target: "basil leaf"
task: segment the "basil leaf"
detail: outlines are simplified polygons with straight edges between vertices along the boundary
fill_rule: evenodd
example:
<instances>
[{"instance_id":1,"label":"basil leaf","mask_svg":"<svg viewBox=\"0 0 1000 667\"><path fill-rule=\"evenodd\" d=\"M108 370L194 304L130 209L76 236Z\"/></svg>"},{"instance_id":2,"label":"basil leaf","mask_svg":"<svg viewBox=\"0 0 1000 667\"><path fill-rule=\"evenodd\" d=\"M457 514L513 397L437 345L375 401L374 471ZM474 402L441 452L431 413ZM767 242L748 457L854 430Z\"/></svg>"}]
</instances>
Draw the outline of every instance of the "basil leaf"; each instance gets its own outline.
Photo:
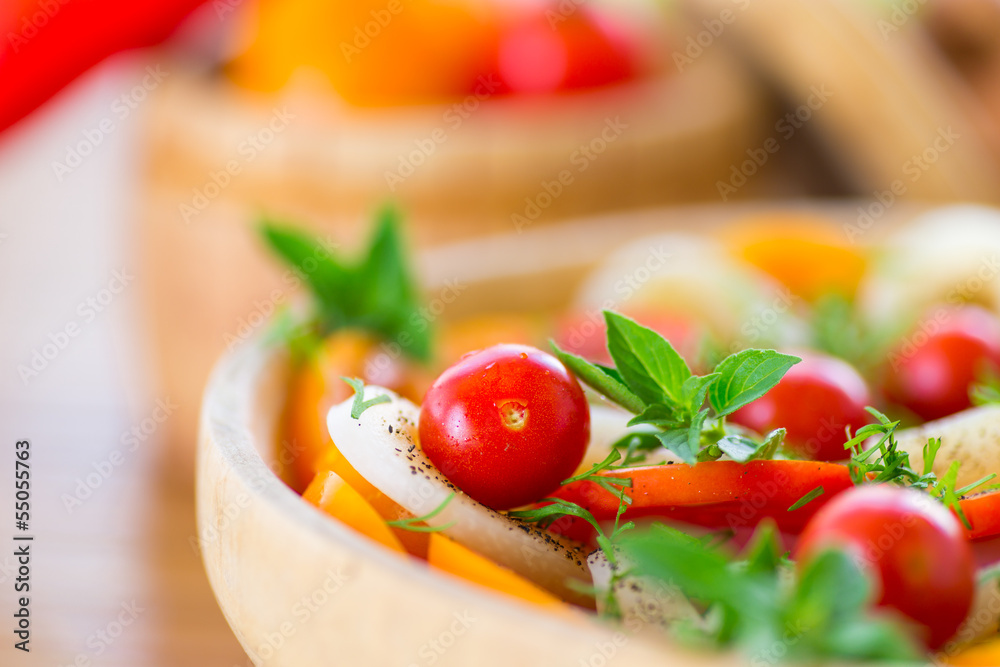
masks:
<instances>
[{"instance_id":1,"label":"basil leaf","mask_svg":"<svg viewBox=\"0 0 1000 667\"><path fill-rule=\"evenodd\" d=\"M613 379L620 383L624 386L626 384L624 380L621 376L617 369L601 364L593 364L598 368Z\"/></svg>"},{"instance_id":2,"label":"basil leaf","mask_svg":"<svg viewBox=\"0 0 1000 667\"><path fill-rule=\"evenodd\" d=\"M746 562L746 573L774 573L778 571L784 551L782 548L775 524L769 520L760 522L742 556Z\"/></svg>"},{"instance_id":3,"label":"basil leaf","mask_svg":"<svg viewBox=\"0 0 1000 667\"><path fill-rule=\"evenodd\" d=\"M696 458L700 448L702 428L705 420L708 415L708 410L704 409L694 414L691 420L690 426L688 428L688 446Z\"/></svg>"},{"instance_id":4,"label":"basil leaf","mask_svg":"<svg viewBox=\"0 0 1000 667\"><path fill-rule=\"evenodd\" d=\"M387 207L378 212L375 230L367 250L355 264L348 264L340 259L319 239L303 231L269 220L262 221L259 227L260 234L267 246L295 271L315 297L317 311L309 325L320 338L340 328L356 328L375 334L381 339L395 343L408 356L424 361L430 357L430 323L420 312L420 295L407 260L407 254L401 238L399 216L395 210Z\"/></svg>"},{"instance_id":5,"label":"basil leaf","mask_svg":"<svg viewBox=\"0 0 1000 667\"><path fill-rule=\"evenodd\" d=\"M604 311L607 324L608 348L617 369L630 389L646 403L665 403L675 407L684 407L683 384L692 374L685 361L661 335L617 313Z\"/></svg>"},{"instance_id":6,"label":"basil leaf","mask_svg":"<svg viewBox=\"0 0 1000 667\"><path fill-rule=\"evenodd\" d=\"M347 318L342 303L337 297L350 291L351 283L350 273L317 238L299 229L265 218L259 225L259 232L269 248L291 266L313 294L320 306L331 328L342 325Z\"/></svg>"},{"instance_id":7,"label":"basil leaf","mask_svg":"<svg viewBox=\"0 0 1000 667\"><path fill-rule=\"evenodd\" d=\"M393 207L385 207L377 213L376 228L369 245L369 250L353 274L353 295L339 295L343 299L352 299L353 315L367 324L386 339L398 343L410 356L422 360L430 359L431 349L428 321L419 314L420 300L400 231L401 222L398 212Z\"/></svg>"},{"instance_id":8,"label":"basil leaf","mask_svg":"<svg viewBox=\"0 0 1000 667\"><path fill-rule=\"evenodd\" d=\"M588 361L577 355L562 350L554 341L550 341L550 345L556 355L562 363L582 381L599 393L633 413L641 413L645 406L642 400L633 393L624 385L601 367Z\"/></svg>"},{"instance_id":9,"label":"basil leaf","mask_svg":"<svg viewBox=\"0 0 1000 667\"><path fill-rule=\"evenodd\" d=\"M709 389L708 394L709 401L718 416L727 415L762 396L775 385L793 365L799 362L800 358L779 353L773 350L762 350L750 349L741 351L726 358L715 369L719 376Z\"/></svg>"},{"instance_id":10,"label":"basil leaf","mask_svg":"<svg viewBox=\"0 0 1000 667\"><path fill-rule=\"evenodd\" d=\"M697 443L692 448L689 435L689 429L685 428L679 428L671 430L657 433L655 435L665 449L671 452L682 461L690 465L697 463L697 454L698 450Z\"/></svg>"},{"instance_id":11,"label":"basil leaf","mask_svg":"<svg viewBox=\"0 0 1000 667\"><path fill-rule=\"evenodd\" d=\"M757 454L753 459L768 460L773 459L777 451L784 442L786 435L786 429L782 428L778 428L767 434L762 445L758 450Z\"/></svg>"},{"instance_id":12,"label":"basil leaf","mask_svg":"<svg viewBox=\"0 0 1000 667\"><path fill-rule=\"evenodd\" d=\"M710 387L720 375L717 373L712 373L705 376L697 376L693 375L687 378L683 384L681 391L684 403L690 412L694 413L700 410L705 401L706 395Z\"/></svg>"},{"instance_id":13,"label":"basil leaf","mask_svg":"<svg viewBox=\"0 0 1000 667\"><path fill-rule=\"evenodd\" d=\"M754 458L761 446L751 439L741 435L727 435L718 440L717 445L723 452L733 460L742 463L744 463Z\"/></svg>"},{"instance_id":14,"label":"basil leaf","mask_svg":"<svg viewBox=\"0 0 1000 667\"><path fill-rule=\"evenodd\" d=\"M654 433L646 432L636 432L627 434L611 445L612 449L623 452L622 467L628 467L645 461L649 453L660 449L662 445Z\"/></svg>"},{"instance_id":15,"label":"basil leaf","mask_svg":"<svg viewBox=\"0 0 1000 667\"><path fill-rule=\"evenodd\" d=\"M640 424L649 424L669 429L682 427L685 422L672 407L664 404L654 404L648 406L628 422L627 426L634 426Z\"/></svg>"}]
</instances>

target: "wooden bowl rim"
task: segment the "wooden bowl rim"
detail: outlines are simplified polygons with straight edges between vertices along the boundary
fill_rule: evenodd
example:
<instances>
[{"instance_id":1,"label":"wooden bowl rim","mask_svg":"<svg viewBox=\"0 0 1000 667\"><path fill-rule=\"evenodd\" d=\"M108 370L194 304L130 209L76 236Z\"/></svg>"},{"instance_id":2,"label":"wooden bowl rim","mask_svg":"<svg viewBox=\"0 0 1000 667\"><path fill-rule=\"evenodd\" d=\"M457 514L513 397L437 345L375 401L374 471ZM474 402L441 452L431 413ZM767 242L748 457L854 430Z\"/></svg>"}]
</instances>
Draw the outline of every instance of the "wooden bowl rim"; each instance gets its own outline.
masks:
<instances>
[{"instance_id":1,"label":"wooden bowl rim","mask_svg":"<svg viewBox=\"0 0 1000 667\"><path fill-rule=\"evenodd\" d=\"M432 590L443 590L456 599L489 607L492 612L507 616L520 622L543 623L550 626L546 631L567 634L579 640L583 630L591 640L600 632L610 635L614 628L582 614L572 623L538 607L466 582L426 564L413 557L397 555L311 506L279 478L263 458L253 426L240 417L252 414L254 401L258 400L259 380L272 364L287 363L287 354L268 340L265 332L257 332L238 349L223 354L214 368L207 384L203 400L200 447L214 447L223 458L230 472L238 476L254 499L262 501L278 514L320 539L334 541L364 559Z\"/></svg>"}]
</instances>

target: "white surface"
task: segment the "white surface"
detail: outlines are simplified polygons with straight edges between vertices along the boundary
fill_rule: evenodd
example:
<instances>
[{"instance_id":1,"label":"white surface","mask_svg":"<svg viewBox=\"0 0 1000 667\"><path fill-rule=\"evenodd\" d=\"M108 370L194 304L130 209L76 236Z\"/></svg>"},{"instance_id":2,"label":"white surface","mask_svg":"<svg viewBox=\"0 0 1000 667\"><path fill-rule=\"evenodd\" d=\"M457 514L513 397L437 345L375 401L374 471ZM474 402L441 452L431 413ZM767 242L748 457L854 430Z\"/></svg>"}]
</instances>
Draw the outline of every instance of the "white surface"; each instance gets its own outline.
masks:
<instances>
[{"instance_id":1,"label":"white surface","mask_svg":"<svg viewBox=\"0 0 1000 667\"><path fill-rule=\"evenodd\" d=\"M109 61L72 85L36 114L0 136L0 235L0 337L0 403L23 408L57 406L138 406L131 398L142 383L136 374L142 354L134 345L138 295L134 281L91 320L77 308L88 298L100 297L116 269L139 272L129 247L133 226L130 217L135 201L141 105L123 121L111 110L115 99L140 81L146 64L134 55ZM85 140L84 131L94 131L106 117L116 125L79 167L59 180L52 163L65 161L68 148ZM17 367L31 365L32 355L73 321L80 330L37 376L24 381Z\"/></svg>"}]
</instances>

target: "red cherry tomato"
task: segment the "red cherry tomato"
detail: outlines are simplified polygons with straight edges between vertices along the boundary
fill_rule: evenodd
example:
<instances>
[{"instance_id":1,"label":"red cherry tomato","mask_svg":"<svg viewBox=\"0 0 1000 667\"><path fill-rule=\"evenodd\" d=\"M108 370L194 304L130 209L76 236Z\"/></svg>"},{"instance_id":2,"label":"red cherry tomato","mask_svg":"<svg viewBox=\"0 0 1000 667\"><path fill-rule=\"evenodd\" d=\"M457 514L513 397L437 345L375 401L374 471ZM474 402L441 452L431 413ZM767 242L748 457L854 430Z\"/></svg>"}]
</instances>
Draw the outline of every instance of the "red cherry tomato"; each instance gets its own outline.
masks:
<instances>
[{"instance_id":1,"label":"red cherry tomato","mask_svg":"<svg viewBox=\"0 0 1000 667\"><path fill-rule=\"evenodd\" d=\"M419 428L421 446L433 463L459 488L473 498L495 509L506 509L536 501L555 490L563 480L571 476L582 461L589 440L590 416L585 396L576 378L554 357L530 346L504 344L468 354L444 372L427 391L421 410Z\"/></svg>"},{"instance_id":2,"label":"red cherry tomato","mask_svg":"<svg viewBox=\"0 0 1000 667\"><path fill-rule=\"evenodd\" d=\"M938 648L951 638L969 613L975 588L975 567L973 553L959 521L941 504L923 492L884 485L857 487L834 498L815 515L801 535L796 551L797 561L806 562L824 549L835 547L846 549L862 568L870 573L878 588L876 594L876 605L897 610L915 622L923 631L923 637L929 648Z\"/></svg>"},{"instance_id":3,"label":"red cherry tomato","mask_svg":"<svg viewBox=\"0 0 1000 667\"><path fill-rule=\"evenodd\" d=\"M834 461L845 459L848 455L844 448L846 426L850 426L853 432L870 421L871 417L863 408L871 403L870 391L861 375L846 361L812 352L799 354L803 361L793 366L774 388L762 397L737 411L731 416L731 420L763 434L781 426L787 430L786 445L790 451L813 460Z\"/></svg>"},{"instance_id":4,"label":"red cherry tomato","mask_svg":"<svg viewBox=\"0 0 1000 667\"><path fill-rule=\"evenodd\" d=\"M499 77L510 93L545 93L601 86L630 79L637 74L637 49L629 40L625 32L616 26L606 17L586 7L576 7L572 13L564 14L554 7L544 11L537 10L512 22L501 34L498 55Z\"/></svg>"},{"instance_id":5,"label":"red cherry tomato","mask_svg":"<svg viewBox=\"0 0 1000 667\"><path fill-rule=\"evenodd\" d=\"M908 335L889 357L884 385L887 397L909 409L925 420L933 420L958 412L971 406L968 393L982 367L990 364L1000 367L1000 321L995 315L977 306L964 306L957 308L941 308L924 319L919 327Z\"/></svg>"}]
</instances>

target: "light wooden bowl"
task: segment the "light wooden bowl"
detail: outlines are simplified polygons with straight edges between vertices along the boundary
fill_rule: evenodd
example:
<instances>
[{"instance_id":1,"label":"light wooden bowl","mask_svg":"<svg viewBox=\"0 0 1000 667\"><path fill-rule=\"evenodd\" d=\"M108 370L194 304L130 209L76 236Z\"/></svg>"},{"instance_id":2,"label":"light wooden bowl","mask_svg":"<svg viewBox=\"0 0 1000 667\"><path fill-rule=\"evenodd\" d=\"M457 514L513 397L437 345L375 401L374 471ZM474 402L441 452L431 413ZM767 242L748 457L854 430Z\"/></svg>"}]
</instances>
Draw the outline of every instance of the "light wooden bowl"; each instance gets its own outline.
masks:
<instances>
[{"instance_id":1,"label":"light wooden bowl","mask_svg":"<svg viewBox=\"0 0 1000 667\"><path fill-rule=\"evenodd\" d=\"M229 624L255 664L296 667L343 665L426 665L456 666L559 665L597 664L613 655L621 664L699 666L734 664L723 656L694 655L647 640L629 639L579 614L555 616L431 570L418 561L400 557L358 535L307 504L272 473L275 420L282 401L286 368L284 356L258 341L223 360L214 373L205 397L198 460L197 509L200 544L210 581Z\"/></svg>"},{"instance_id":2,"label":"light wooden bowl","mask_svg":"<svg viewBox=\"0 0 1000 667\"><path fill-rule=\"evenodd\" d=\"M203 400L197 462L198 543L217 599L236 636L257 664L309 667L315 665L429 665L460 665L505 666L515 664L572 666L612 664L697 666L747 664L742 656L693 654L650 638L628 638L579 614L554 616L430 570L420 562L399 557L364 539L307 504L274 475L277 426L288 375L286 356L257 335L218 362ZM852 221L858 202L836 204L764 204L740 207L695 207L587 220L513 236L456 244L422 254L420 265L430 290L449 279L466 283L462 297L449 307L456 316L519 306L527 311L565 306L586 274L626 240L665 229L707 228L762 211L820 212L834 221ZM890 226L914 213L913 207L899 205L885 221Z\"/></svg>"}]
</instances>

